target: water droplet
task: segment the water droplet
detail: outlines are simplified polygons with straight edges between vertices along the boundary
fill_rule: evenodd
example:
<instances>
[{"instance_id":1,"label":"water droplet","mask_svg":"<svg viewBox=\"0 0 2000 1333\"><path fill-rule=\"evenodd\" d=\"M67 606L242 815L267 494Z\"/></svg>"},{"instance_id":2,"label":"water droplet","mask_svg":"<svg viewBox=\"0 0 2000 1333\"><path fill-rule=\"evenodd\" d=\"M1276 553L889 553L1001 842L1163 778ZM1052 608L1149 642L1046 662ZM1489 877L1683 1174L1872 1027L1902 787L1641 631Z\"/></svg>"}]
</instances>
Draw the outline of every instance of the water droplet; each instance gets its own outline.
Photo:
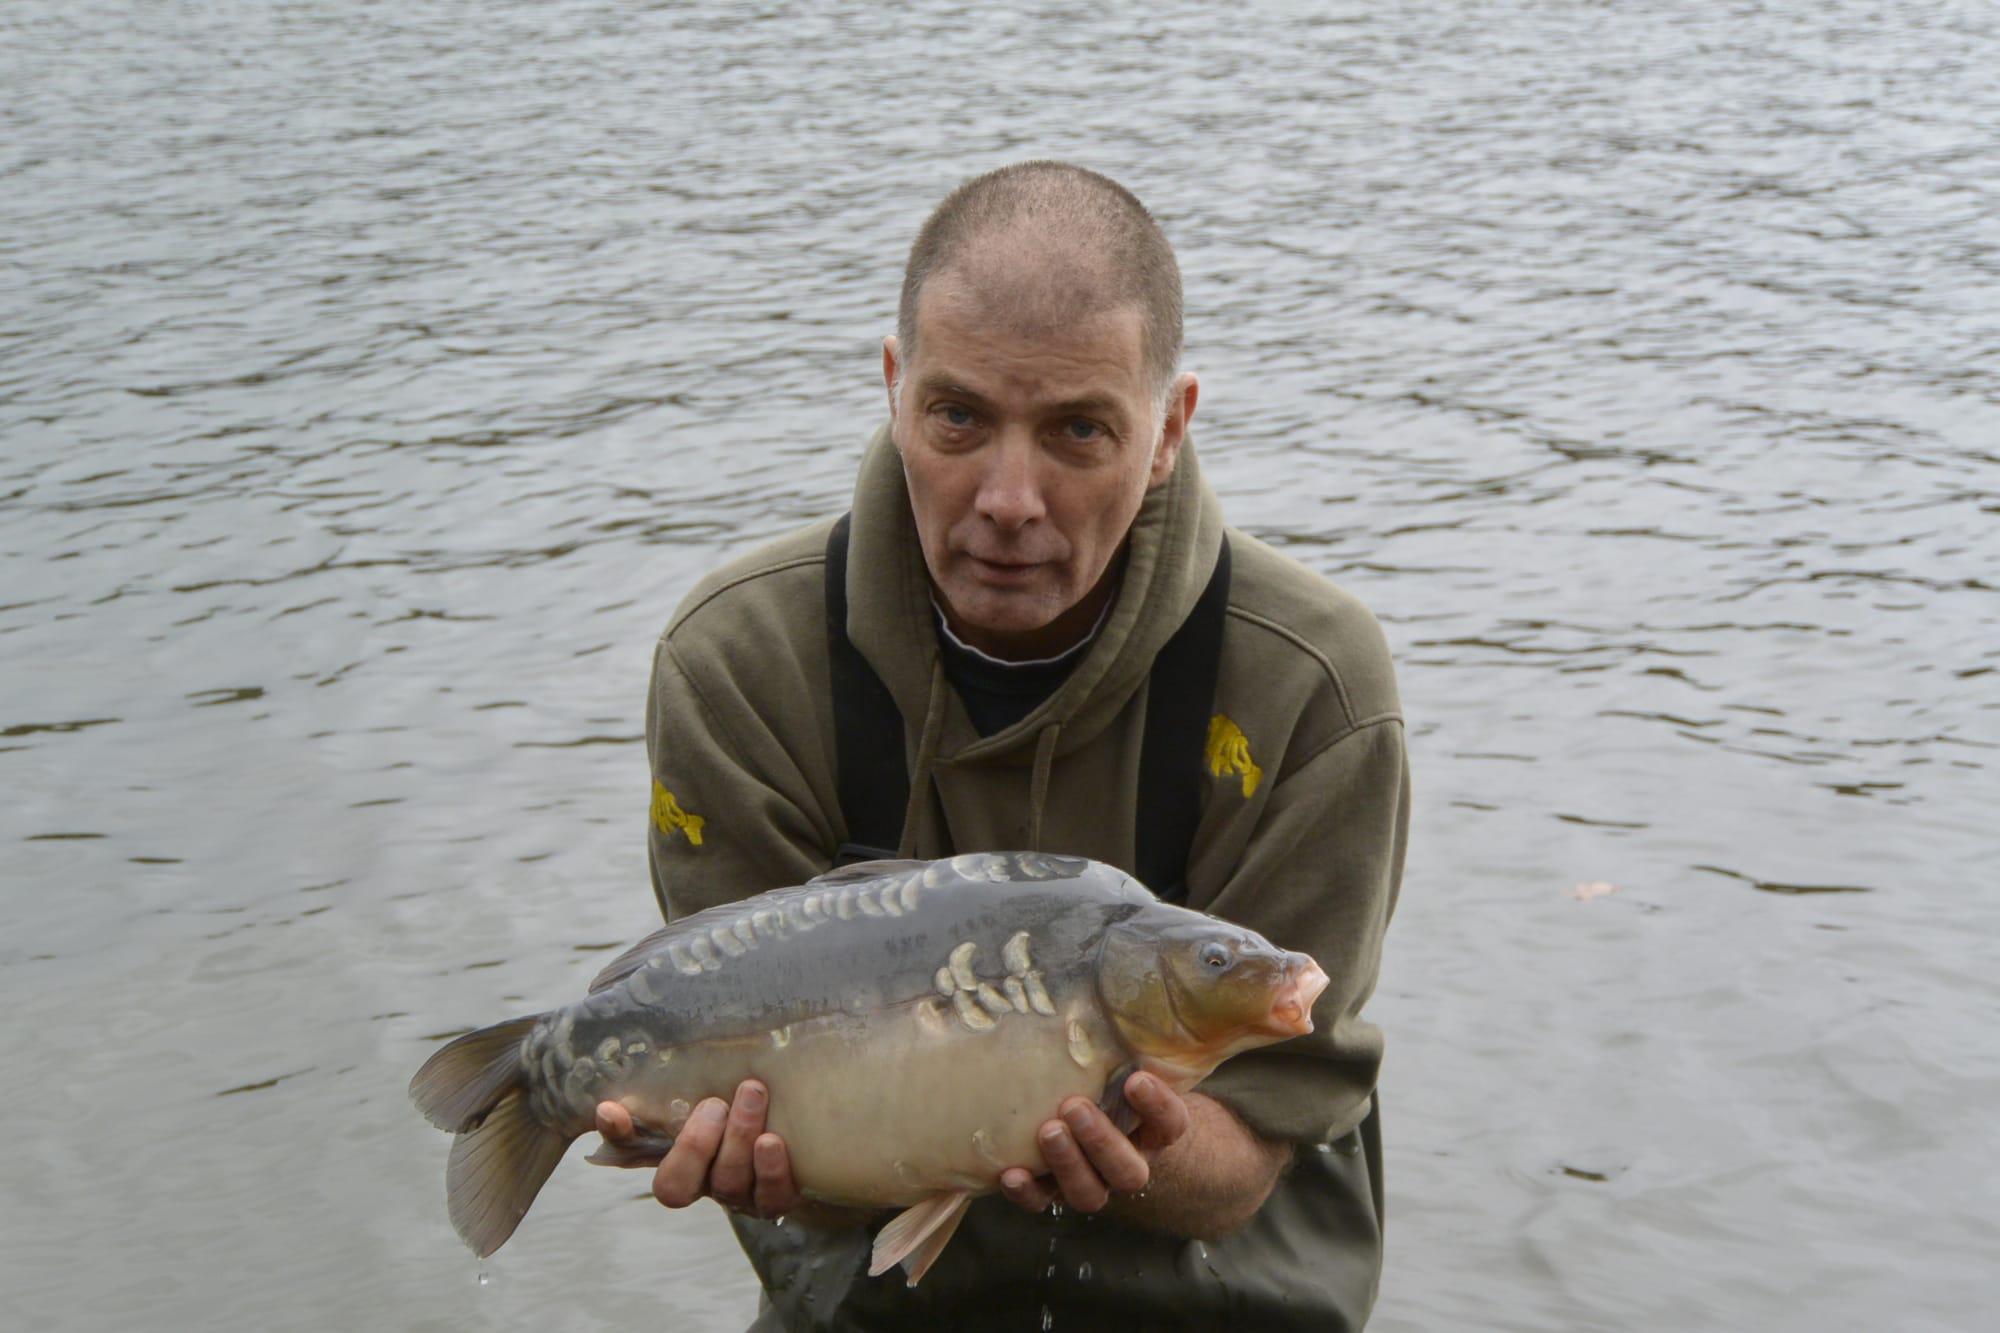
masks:
<instances>
[{"instance_id":1,"label":"water droplet","mask_svg":"<svg viewBox=\"0 0 2000 1333\"><path fill-rule=\"evenodd\" d=\"M1051 1202L1049 1209L1049 1215L1055 1219L1060 1219L1064 1213L1064 1206L1061 1201Z\"/></svg>"},{"instance_id":2,"label":"water droplet","mask_svg":"<svg viewBox=\"0 0 2000 1333\"><path fill-rule=\"evenodd\" d=\"M1045 1269L1045 1277L1053 1277L1056 1270L1055 1265L1051 1264Z\"/></svg>"},{"instance_id":3,"label":"water droplet","mask_svg":"<svg viewBox=\"0 0 2000 1333\"><path fill-rule=\"evenodd\" d=\"M477 1281L478 1285L483 1287L489 1285L489 1276L482 1261L477 1272Z\"/></svg>"},{"instance_id":4,"label":"water droplet","mask_svg":"<svg viewBox=\"0 0 2000 1333\"><path fill-rule=\"evenodd\" d=\"M1041 1312L1041 1321L1040 1326L1044 1333L1051 1329L1053 1325L1053 1317L1052 1312L1047 1306L1043 1306Z\"/></svg>"},{"instance_id":5,"label":"water droplet","mask_svg":"<svg viewBox=\"0 0 2000 1333\"><path fill-rule=\"evenodd\" d=\"M1091 1278L1092 1272L1091 1266L1087 1261L1078 1268L1077 1276L1079 1281L1087 1281Z\"/></svg>"}]
</instances>

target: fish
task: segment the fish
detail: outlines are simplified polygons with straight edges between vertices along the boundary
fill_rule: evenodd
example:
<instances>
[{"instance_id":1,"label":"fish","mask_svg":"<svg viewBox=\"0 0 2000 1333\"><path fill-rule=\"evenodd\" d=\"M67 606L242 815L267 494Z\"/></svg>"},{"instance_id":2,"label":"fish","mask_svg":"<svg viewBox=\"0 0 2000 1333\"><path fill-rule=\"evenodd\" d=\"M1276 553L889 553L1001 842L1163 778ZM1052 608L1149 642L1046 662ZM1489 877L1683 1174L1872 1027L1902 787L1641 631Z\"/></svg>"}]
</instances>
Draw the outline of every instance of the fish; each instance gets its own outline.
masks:
<instances>
[{"instance_id":1,"label":"fish","mask_svg":"<svg viewBox=\"0 0 2000 1333\"><path fill-rule=\"evenodd\" d=\"M899 1264L914 1287L948 1243L972 1197L996 1190L1003 1168L1046 1172L1036 1130L1072 1094L1095 1100L1128 1132L1135 1121L1121 1094L1125 1076L1141 1069L1186 1092L1232 1055L1312 1031L1311 1007L1329 979L1310 956L1277 948L1251 929L1161 901L1123 870L1079 857L998 851L927 861L870 861L687 916L644 938L606 966L580 1002L469 1032L433 1053L409 1084L413 1102L434 1126L455 1134L445 1175L448 1213L460 1237L482 1259L508 1240L572 1141L594 1128L597 1103L617 1100L633 1114L637 1153L663 1154L700 1101L731 1098L741 1080L755 1076L770 1088L767 1128L785 1139L796 1185L805 1197L842 1208L901 1209L875 1234L869 1272L877 1277ZM621 1152L607 1145L593 1160L617 1163Z\"/></svg>"}]
</instances>

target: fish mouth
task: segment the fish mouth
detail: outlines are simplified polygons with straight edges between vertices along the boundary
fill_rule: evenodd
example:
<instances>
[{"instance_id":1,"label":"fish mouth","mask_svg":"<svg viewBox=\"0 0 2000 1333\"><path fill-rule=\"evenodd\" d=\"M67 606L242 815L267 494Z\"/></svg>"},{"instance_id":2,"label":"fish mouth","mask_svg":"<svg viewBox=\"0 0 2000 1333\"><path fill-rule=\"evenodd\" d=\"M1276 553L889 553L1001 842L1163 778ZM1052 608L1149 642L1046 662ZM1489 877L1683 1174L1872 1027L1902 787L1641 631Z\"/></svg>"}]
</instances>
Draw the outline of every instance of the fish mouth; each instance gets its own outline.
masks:
<instances>
[{"instance_id":1,"label":"fish mouth","mask_svg":"<svg viewBox=\"0 0 2000 1333\"><path fill-rule=\"evenodd\" d=\"M1287 982L1279 991L1273 1001L1268 1020L1268 1030L1286 1037L1304 1035L1314 1031L1311 1015L1312 1005L1329 983L1329 978L1313 959L1302 954L1293 954Z\"/></svg>"}]
</instances>

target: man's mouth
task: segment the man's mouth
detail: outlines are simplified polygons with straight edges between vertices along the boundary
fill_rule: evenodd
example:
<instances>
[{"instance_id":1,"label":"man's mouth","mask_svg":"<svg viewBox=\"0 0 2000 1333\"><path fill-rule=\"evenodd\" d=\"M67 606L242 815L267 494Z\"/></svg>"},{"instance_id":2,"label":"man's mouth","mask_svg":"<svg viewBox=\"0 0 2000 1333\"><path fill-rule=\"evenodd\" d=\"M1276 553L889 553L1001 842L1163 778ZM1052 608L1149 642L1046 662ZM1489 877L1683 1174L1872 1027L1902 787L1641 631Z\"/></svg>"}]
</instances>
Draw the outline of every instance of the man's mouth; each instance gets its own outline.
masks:
<instances>
[{"instance_id":1,"label":"man's mouth","mask_svg":"<svg viewBox=\"0 0 2000 1333\"><path fill-rule=\"evenodd\" d=\"M969 554L975 576L985 582L1005 584L1026 581L1040 566L1040 562L1003 559L991 559Z\"/></svg>"}]
</instances>

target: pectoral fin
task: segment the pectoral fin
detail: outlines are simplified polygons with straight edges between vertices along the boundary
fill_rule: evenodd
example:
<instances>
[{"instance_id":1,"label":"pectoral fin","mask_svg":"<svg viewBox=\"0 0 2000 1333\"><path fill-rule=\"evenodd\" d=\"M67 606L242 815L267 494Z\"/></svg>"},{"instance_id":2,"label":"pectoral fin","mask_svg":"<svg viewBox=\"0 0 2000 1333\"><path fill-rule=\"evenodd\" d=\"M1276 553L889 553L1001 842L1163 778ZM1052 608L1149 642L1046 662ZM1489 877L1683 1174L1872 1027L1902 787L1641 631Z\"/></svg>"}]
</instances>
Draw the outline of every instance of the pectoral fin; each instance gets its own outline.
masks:
<instances>
[{"instance_id":1,"label":"pectoral fin","mask_svg":"<svg viewBox=\"0 0 2000 1333\"><path fill-rule=\"evenodd\" d=\"M1099 1105L1118 1130L1129 1137L1139 1124L1139 1117L1126 1099L1124 1091L1126 1080L1135 1070L1133 1066L1127 1065L1117 1070L1107 1082L1104 1094L1099 1101Z\"/></svg>"},{"instance_id":2,"label":"pectoral fin","mask_svg":"<svg viewBox=\"0 0 2000 1333\"><path fill-rule=\"evenodd\" d=\"M879 1276L899 1262L904 1265L907 1275L906 1286L915 1287L943 1250L957 1229L971 1198L967 1190L943 1191L910 1207L885 1224L875 1238L869 1271L870 1276Z\"/></svg>"}]
</instances>

